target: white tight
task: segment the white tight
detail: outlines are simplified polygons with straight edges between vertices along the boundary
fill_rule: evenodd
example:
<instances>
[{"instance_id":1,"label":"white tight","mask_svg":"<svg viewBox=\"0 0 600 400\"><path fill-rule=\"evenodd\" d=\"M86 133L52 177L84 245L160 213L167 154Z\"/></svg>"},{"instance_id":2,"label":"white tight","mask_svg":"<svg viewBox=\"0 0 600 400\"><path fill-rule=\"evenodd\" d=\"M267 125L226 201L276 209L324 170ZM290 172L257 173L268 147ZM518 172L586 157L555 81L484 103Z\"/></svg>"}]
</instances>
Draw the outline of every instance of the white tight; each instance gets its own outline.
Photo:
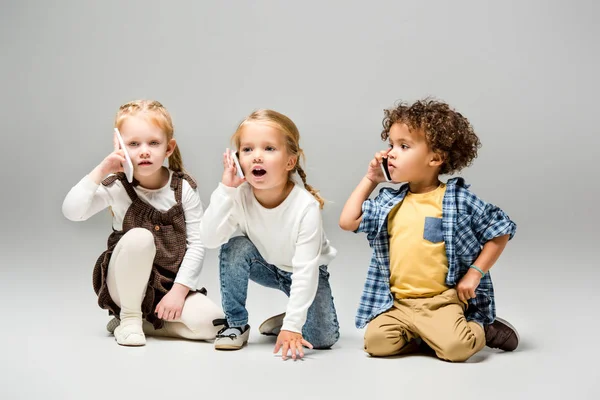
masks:
<instances>
[{"instance_id":1,"label":"white tight","mask_svg":"<svg viewBox=\"0 0 600 400\"><path fill-rule=\"evenodd\" d=\"M144 228L135 228L128 231L119 241L112 254L108 269L107 284L110 296L121 309L120 318L121 324L134 323L139 323L142 317L141 304L145 294L156 251L153 234ZM212 320L225 318L222 310L205 295L196 292L191 294L186 298L180 319L170 322L165 321L163 328L156 330L150 323L143 321L143 332L148 335L175 337L197 340L209 340L214 339L217 332L221 327L216 327L212 325Z\"/></svg>"}]
</instances>

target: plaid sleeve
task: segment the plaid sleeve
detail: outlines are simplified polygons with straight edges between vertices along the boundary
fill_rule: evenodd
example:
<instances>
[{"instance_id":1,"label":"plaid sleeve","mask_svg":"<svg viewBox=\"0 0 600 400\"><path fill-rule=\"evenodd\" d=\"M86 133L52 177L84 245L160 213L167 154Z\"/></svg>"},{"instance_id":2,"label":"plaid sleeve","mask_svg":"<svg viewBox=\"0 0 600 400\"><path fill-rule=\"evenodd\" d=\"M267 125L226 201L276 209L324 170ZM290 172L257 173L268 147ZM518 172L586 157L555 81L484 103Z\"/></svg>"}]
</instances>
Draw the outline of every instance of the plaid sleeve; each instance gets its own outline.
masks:
<instances>
[{"instance_id":1,"label":"plaid sleeve","mask_svg":"<svg viewBox=\"0 0 600 400\"><path fill-rule=\"evenodd\" d=\"M516 231L516 225L509 217L506 213L496 206L486 202L480 213L474 221L474 230L478 240L482 245L490 240L500 236L509 235L509 239L512 239Z\"/></svg>"},{"instance_id":2,"label":"plaid sleeve","mask_svg":"<svg viewBox=\"0 0 600 400\"><path fill-rule=\"evenodd\" d=\"M494 294L491 278L489 274L486 274L481 280L479 285L475 291L476 297L469 300L469 305L465 313L465 317L469 321L473 320L478 322L483 325L490 325L495 319L496 314Z\"/></svg>"},{"instance_id":3,"label":"plaid sleeve","mask_svg":"<svg viewBox=\"0 0 600 400\"><path fill-rule=\"evenodd\" d=\"M363 202L362 207L362 216L361 221L358 227L354 232L357 233L363 232L366 233L369 240L372 240L371 236L375 235L377 231L378 227L379 219L378 217L380 208L377 199L368 199Z\"/></svg>"}]
</instances>

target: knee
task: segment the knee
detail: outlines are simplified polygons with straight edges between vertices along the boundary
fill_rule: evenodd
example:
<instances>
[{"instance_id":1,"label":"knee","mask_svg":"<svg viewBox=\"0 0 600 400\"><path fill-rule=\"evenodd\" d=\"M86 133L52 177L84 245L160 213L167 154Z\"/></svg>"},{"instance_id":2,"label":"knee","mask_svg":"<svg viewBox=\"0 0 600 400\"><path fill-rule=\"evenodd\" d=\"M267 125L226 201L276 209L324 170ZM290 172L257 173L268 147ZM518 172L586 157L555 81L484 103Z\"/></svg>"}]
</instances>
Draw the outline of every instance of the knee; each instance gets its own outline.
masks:
<instances>
[{"instance_id":1,"label":"knee","mask_svg":"<svg viewBox=\"0 0 600 400\"><path fill-rule=\"evenodd\" d=\"M123 244L123 246L127 247L128 251L138 251L141 253L151 252L155 252L156 248L154 239L154 235L148 230L144 228L133 228L126 233L120 240Z\"/></svg>"},{"instance_id":2,"label":"knee","mask_svg":"<svg viewBox=\"0 0 600 400\"><path fill-rule=\"evenodd\" d=\"M330 331L322 330L318 334L309 336L306 340L311 343L314 349L329 349L338 341L339 337L339 329L335 329Z\"/></svg>"},{"instance_id":3,"label":"knee","mask_svg":"<svg viewBox=\"0 0 600 400\"><path fill-rule=\"evenodd\" d=\"M237 260L247 258L258 251L255 246L246 236L238 236L232 238L225 244L221 247L220 252L220 257L221 265L228 260L233 259ZM239 265L239 263L234 263L234 265Z\"/></svg>"},{"instance_id":4,"label":"knee","mask_svg":"<svg viewBox=\"0 0 600 400\"><path fill-rule=\"evenodd\" d=\"M369 355L377 357L383 357L392 355L396 353L400 339L400 337L391 337L389 332L384 331L368 325L364 338L364 351L368 353Z\"/></svg>"},{"instance_id":5,"label":"knee","mask_svg":"<svg viewBox=\"0 0 600 400\"><path fill-rule=\"evenodd\" d=\"M437 352L437 356L442 359L452 362L463 362L468 359L478 351L476 344L468 341L463 341L455 340L446 344Z\"/></svg>"}]
</instances>

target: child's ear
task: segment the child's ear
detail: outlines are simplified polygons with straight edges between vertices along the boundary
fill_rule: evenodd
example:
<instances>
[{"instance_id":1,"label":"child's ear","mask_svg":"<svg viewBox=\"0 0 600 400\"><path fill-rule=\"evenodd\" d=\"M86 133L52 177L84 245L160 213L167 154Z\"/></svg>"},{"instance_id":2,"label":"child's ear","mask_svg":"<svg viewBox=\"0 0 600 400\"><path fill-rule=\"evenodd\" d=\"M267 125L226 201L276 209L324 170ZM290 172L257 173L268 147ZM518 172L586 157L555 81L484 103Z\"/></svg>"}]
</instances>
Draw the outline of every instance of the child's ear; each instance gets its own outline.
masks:
<instances>
[{"instance_id":1,"label":"child's ear","mask_svg":"<svg viewBox=\"0 0 600 400\"><path fill-rule=\"evenodd\" d=\"M173 139L169 140L167 146L166 156L167 158L171 156L175 149L177 145L176 141L173 137Z\"/></svg>"},{"instance_id":2,"label":"child's ear","mask_svg":"<svg viewBox=\"0 0 600 400\"><path fill-rule=\"evenodd\" d=\"M293 170L295 168L297 161L297 156L290 156L286 165L286 170L289 171Z\"/></svg>"},{"instance_id":3,"label":"child's ear","mask_svg":"<svg viewBox=\"0 0 600 400\"><path fill-rule=\"evenodd\" d=\"M436 151L432 153L432 156L430 160L429 165L433 167L439 167L444 163L445 159L445 154Z\"/></svg>"}]
</instances>

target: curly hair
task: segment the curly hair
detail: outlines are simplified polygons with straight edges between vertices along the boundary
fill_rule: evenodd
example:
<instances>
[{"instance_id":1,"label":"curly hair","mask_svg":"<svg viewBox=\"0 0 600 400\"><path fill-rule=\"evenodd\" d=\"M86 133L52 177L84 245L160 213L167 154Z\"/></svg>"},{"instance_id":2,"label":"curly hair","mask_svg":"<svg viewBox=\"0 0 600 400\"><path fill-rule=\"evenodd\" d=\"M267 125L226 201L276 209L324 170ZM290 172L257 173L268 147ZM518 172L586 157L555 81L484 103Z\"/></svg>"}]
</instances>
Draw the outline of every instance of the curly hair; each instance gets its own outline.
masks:
<instances>
[{"instance_id":1,"label":"curly hair","mask_svg":"<svg viewBox=\"0 0 600 400\"><path fill-rule=\"evenodd\" d=\"M441 155L444 161L440 169L440 174L453 174L470 165L477 156L478 149L481 147L481 143L467 118L454 110L446 103L432 99L426 98L409 105L401 101L395 108L384 110L383 129L381 136L382 140L388 141L390 129L394 123L405 123L411 131L418 131L424 133L427 143L431 150Z\"/></svg>"}]
</instances>

